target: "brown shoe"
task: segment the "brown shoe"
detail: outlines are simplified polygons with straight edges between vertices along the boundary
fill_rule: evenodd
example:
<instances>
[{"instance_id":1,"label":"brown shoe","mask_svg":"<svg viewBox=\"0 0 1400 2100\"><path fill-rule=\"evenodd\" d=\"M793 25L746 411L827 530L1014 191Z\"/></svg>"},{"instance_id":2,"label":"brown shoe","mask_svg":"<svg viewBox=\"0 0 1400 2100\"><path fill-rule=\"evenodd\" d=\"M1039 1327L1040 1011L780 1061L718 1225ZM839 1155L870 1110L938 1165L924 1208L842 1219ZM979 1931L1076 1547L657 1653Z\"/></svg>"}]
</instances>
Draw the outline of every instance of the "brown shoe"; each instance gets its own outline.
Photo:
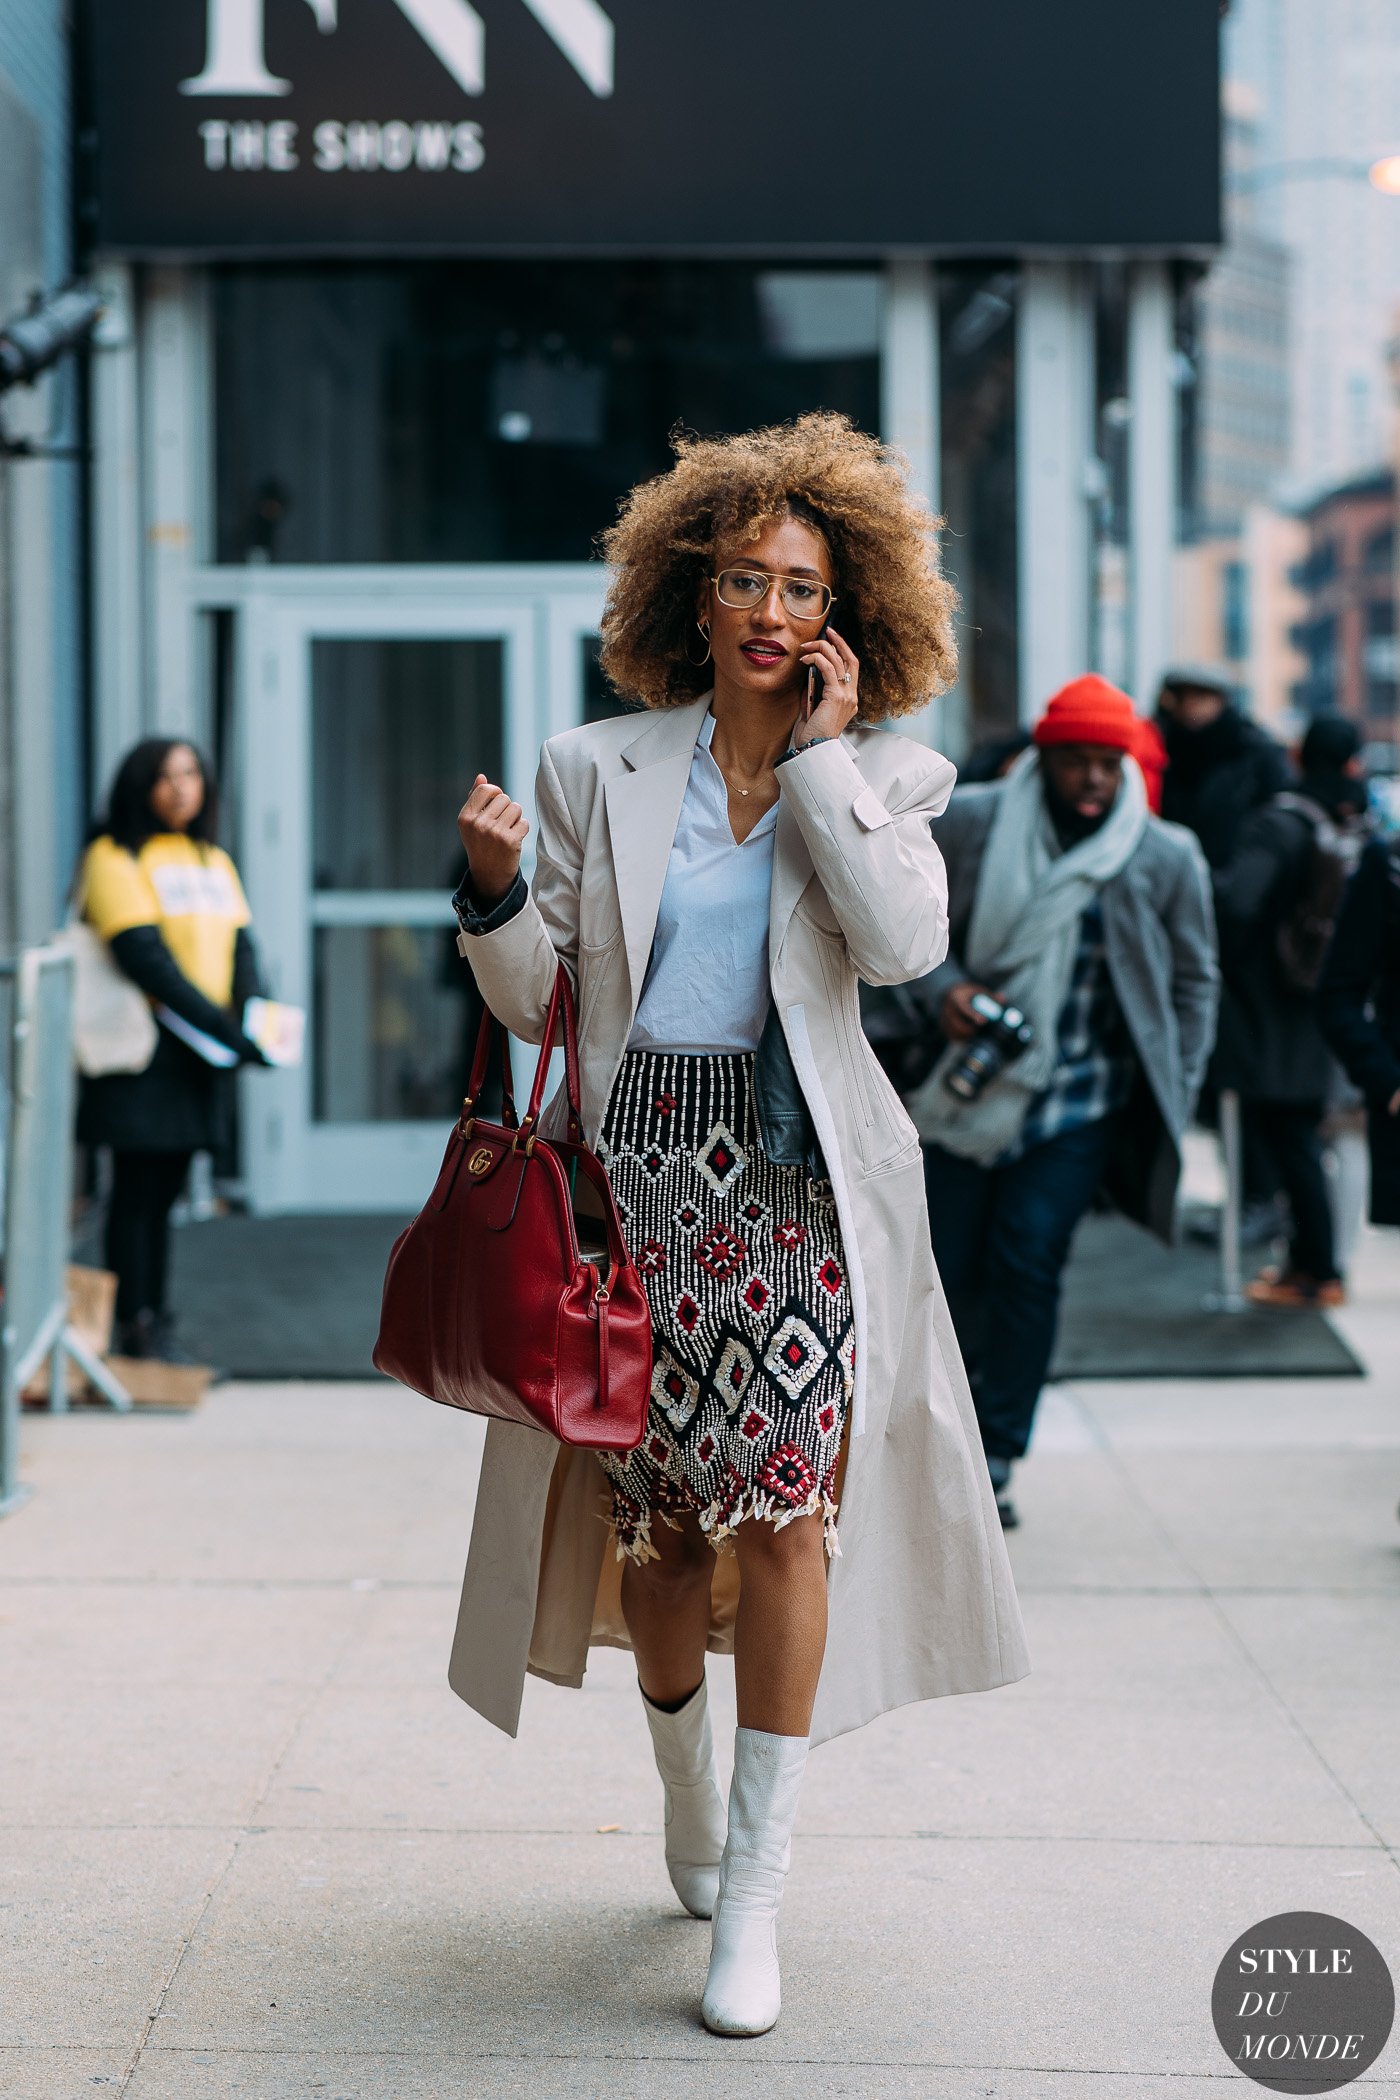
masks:
<instances>
[{"instance_id":1,"label":"brown shoe","mask_svg":"<svg viewBox=\"0 0 1400 2100\"><path fill-rule=\"evenodd\" d=\"M1267 1268L1246 1287L1244 1295L1251 1304L1296 1309L1333 1307L1345 1303L1345 1288L1339 1279L1321 1282L1299 1271Z\"/></svg>"}]
</instances>

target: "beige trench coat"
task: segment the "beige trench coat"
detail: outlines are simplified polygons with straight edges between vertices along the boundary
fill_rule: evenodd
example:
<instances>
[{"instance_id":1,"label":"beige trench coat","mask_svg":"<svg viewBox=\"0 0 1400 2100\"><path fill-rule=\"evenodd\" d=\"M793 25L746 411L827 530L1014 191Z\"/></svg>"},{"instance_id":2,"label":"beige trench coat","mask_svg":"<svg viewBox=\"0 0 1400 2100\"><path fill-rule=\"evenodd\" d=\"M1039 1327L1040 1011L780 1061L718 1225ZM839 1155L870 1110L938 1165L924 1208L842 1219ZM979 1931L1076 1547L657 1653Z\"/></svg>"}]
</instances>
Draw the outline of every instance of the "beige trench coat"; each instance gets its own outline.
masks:
<instances>
[{"instance_id":1,"label":"beige trench coat","mask_svg":"<svg viewBox=\"0 0 1400 2100\"><path fill-rule=\"evenodd\" d=\"M895 983L923 975L944 957L948 939L946 873L929 827L952 793L953 765L910 739L857 727L781 766L769 937L771 988L833 1182L856 1324L856 1381L839 1518L840 1552L829 1569L830 1634L813 1723L813 1741L827 1740L905 1702L993 1688L1028 1670L1021 1621L961 1358L931 1255L919 1140L859 1028L856 982ZM559 956L577 981L583 1120L595 1143L640 997L674 833L708 696L681 708L589 724L545 743L537 783L537 863L531 902L502 927L459 941L488 1004L520 1039L539 1042ZM449 1678L460 1697L504 1731L516 1733L526 1670L560 1684L581 1685L590 1644L629 1645L620 1609L620 1571L608 1543L609 1492L595 1457L522 1426L490 1422ZM738 1567L732 1552L718 1558L710 1648L731 1651Z\"/></svg>"}]
</instances>

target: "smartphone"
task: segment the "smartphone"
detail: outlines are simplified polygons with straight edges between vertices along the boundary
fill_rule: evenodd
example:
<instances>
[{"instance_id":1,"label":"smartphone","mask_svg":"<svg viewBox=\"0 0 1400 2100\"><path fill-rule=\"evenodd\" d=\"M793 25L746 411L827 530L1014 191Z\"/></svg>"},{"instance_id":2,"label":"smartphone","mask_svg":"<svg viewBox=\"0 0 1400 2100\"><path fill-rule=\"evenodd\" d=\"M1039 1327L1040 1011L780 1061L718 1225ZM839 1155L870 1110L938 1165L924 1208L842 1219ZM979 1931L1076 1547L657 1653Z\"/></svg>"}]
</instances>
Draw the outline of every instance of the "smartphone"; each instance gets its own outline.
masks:
<instances>
[{"instance_id":1,"label":"smartphone","mask_svg":"<svg viewBox=\"0 0 1400 2100\"><path fill-rule=\"evenodd\" d=\"M816 699L816 666L808 666L809 673L806 694L802 709L802 718L804 722L810 718ZM829 624L830 616L829 612L823 620L816 639L825 638Z\"/></svg>"}]
</instances>

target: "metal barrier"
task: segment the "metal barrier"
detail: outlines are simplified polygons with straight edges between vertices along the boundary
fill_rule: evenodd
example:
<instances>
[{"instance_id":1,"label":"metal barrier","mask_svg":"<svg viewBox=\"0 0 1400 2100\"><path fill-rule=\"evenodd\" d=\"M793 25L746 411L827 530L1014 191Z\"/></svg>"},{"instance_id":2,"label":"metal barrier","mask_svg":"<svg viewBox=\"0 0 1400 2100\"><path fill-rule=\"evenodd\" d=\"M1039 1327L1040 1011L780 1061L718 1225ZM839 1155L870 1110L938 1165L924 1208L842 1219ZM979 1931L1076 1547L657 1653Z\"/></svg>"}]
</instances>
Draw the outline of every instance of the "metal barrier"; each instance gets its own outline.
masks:
<instances>
[{"instance_id":1,"label":"metal barrier","mask_svg":"<svg viewBox=\"0 0 1400 2100\"><path fill-rule=\"evenodd\" d=\"M1234 1089L1221 1089L1218 1106L1219 1138L1224 1178L1224 1194L1219 1223L1220 1281L1219 1291L1207 1295L1206 1310L1236 1313L1248 1309L1242 1288L1241 1217L1243 1202L1243 1161L1240 1094Z\"/></svg>"},{"instance_id":2,"label":"metal barrier","mask_svg":"<svg viewBox=\"0 0 1400 2100\"><path fill-rule=\"evenodd\" d=\"M0 966L9 994L7 1121L3 1136L3 1239L0 1243L4 1296L0 1311L0 1515L25 1499L17 1477L21 1394L46 1356L50 1360L49 1408L59 1412L67 1407L66 1360L71 1357L112 1407L125 1411L132 1405L126 1390L67 1323L67 1274L72 1176L75 1075L72 1048L73 963L70 955L56 946L23 950L15 962Z\"/></svg>"}]
</instances>

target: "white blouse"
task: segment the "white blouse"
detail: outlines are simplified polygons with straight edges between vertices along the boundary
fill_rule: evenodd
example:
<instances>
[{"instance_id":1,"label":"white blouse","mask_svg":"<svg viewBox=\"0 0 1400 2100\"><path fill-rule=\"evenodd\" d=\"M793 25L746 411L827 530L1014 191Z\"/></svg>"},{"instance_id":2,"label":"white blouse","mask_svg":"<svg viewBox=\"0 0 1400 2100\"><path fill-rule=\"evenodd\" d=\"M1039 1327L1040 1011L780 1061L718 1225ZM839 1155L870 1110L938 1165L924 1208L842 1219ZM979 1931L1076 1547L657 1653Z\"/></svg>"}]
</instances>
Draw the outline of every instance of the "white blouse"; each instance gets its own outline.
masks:
<instances>
[{"instance_id":1,"label":"white blouse","mask_svg":"<svg viewBox=\"0 0 1400 2100\"><path fill-rule=\"evenodd\" d=\"M627 1049L692 1054L755 1051L770 1001L768 931L777 804L767 810L742 844L736 841L730 825L726 782L710 751L716 718L707 713L697 742L665 878L649 964Z\"/></svg>"}]
</instances>

